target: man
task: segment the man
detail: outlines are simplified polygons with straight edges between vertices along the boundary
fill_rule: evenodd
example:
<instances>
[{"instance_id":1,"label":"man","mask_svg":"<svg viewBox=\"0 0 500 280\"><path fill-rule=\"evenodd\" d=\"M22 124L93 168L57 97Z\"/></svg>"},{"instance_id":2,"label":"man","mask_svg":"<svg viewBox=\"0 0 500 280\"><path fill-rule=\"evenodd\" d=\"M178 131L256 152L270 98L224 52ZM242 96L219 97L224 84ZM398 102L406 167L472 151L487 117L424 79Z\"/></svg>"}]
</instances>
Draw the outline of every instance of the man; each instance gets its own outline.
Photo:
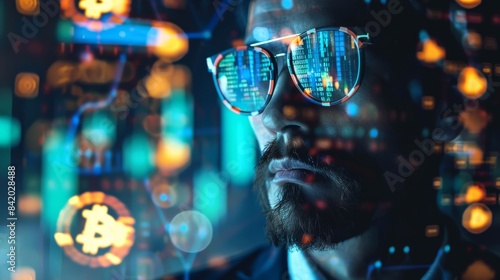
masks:
<instances>
[{"instance_id":1,"label":"man","mask_svg":"<svg viewBox=\"0 0 500 280\"><path fill-rule=\"evenodd\" d=\"M499 263L492 255L458 241L453 223L438 213L433 186L441 156L434 148L461 133L458 127L449 128L439 115L447 104L441 101L438 78L425 81L435 91L424 94L434 96L437 110L427 111L422 108L422 99L413 95L411 83L420 79L422 70L416 63L415 53L420 28L409 3L390 0L386 6L368 6L364 1L318 0L272 1L256 0L251 3L245 48L234 49L208 59L219 94L226 106L237 113L248 115L263 154L257 166L254 186L260 198L266 217L266 234L278 249L266 248L236 261L224 269L193 274L193 279L333 279L450 279L462 275L471 262L463 252L480 255L490 269Z\"/></svg>"}]
</instances>

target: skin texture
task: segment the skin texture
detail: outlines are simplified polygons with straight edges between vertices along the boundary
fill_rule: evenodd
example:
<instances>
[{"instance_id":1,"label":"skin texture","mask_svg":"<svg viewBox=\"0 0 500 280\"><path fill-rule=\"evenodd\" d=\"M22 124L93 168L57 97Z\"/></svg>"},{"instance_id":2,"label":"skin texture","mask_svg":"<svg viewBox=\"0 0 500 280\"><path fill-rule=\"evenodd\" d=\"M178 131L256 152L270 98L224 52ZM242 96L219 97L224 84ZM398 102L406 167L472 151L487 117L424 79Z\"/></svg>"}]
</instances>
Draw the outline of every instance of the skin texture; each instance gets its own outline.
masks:
<instances>
[{"instance_id":1,"label":"skin texture","mask_svg":"<svg viewBox=\"0 0 500 280\"><path fill-rule=\"evenodd\" d=\"M294 85L284 61L279 62L278 77L271 101L261 115L248 117L263 153L258 165L254 185L260 197L267 219L267 235L274 244L303 250L322 268L337 279L348 279L365 278L368 264L373 263L388 246L391 233L387 223L394 224L400 220L411 219L412 203L408 195L418 180L424 181L431 178L432 173L417 171L395 190L388 185L383 172L398 170L398 155L406 157L415 148L413 141L419 137L423 127L418 104L411 104L408 90L400 88L406 86L397 73L405 70L393 65L385 56L392 51L382 47L366 48L365 53L366 62L363 83L358 92L346 102L332 107L323 107L310 102ZM305 1L297 0L291 9L286 10L282 8L279 1L256 1L251 3L246 40L247 44L257 42L253 32L254 28L266 28L269 39L302 32L315 27L363 26L370 19L369 12L362 1ZM303 173L275 182L276 173L269 170L269 166L284 158L307 164L307 170L294 170ZM260 46L275 54L287 51L287 43L280 41ZM402 57L411 57L410 52L395 44L392 52L396 52ZM394 121L390 114L405 117L405 126ZM348 114L348 106L356 105L359 114ZM307 180L293 180L294 176L307 177ZM336 265L331 265L331 258L337 259ZM394 40L380 35L383 40ZM406 65L400 59L398 65Z\"/></svg>"}]
</instances>

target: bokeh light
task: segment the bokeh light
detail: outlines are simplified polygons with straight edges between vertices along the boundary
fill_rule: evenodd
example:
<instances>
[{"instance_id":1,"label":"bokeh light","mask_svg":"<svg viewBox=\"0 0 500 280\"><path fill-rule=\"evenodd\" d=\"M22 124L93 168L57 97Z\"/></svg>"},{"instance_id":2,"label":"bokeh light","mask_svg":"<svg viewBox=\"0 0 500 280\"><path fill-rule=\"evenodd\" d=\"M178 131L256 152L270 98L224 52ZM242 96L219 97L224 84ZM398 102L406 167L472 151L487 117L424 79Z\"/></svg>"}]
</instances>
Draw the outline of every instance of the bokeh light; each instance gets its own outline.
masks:
<instances>
[{"instance_id":1,"label":"bokeh light","mask_svg":"<svg viewBox=\"0 0 500 280\"><path fill-rule=\"evenodd\" d=\"M28 195L23 195L19 197L18 202L18 208L20 213L27 215L36 215L40 213L42 205L40 197L38 195L34 195L26 194Z\"/></svg>"},{"instance_id":2,"label":"bokeh light","mask_svg":"<svg viewBox=\"0 0 500 280\"><path fill-rule=\"evenodd\" d=\"M213 231L212 225L208 219L201 213L197 211L183 211L174 217L168 227L168 231L172 242L178 249L188 253L197 253L205 249L210 243L212 239Z\"/></svg>"},{"instance_id":3,"label":"bokeh light","mask_svg":"<svg viewBox=\"0 0 500 280\"><path fill-rule=\"evenodd\" d=\"M160 76L154 75L152 75L145 78L144 85L150 97L159 99L164 98L170 96L171 90L171 88L170 83L168 79Z\"/></svg>"},{"instance_id":4,"label":"bokeh light","mask_svg":"<svg viewBox=\"0 0 500 280\"><path fill-rule=\"evenodd\" d=\"M464 68L460 73L458 79L458 90L466 97L472 99L476 99L481 97L486 92L487 88L487 80L483 73L477 69L469 66Z\"/></svg>"},{"instance_id":5,"label":"bokeh light","mask_svg":"<svg viewBox=\"0 0 500 280\"><path fill-rule=\"evenodd\" d=\"M56 61L48 68L47 72L47 76L46 78L47 84L53 87L59 87L67 85L74 82L79 79L79 74L81 73L79 70L78 65L72 62L66 61Z\"/></svg>"},{"instance_id":6,"label":"bokeh light","mask_svg":"<svg viewBox=\"0 0 500 280\"><path fill-rule=\"evenodd\" d=\"M37 96L39 91L39 83L40 79L38 75L34 73L23 73L25 72L17 74L15 82L15 94L20 97L27 98L32 98Z\"/></svg>"},{"instance_id":7,"label":"bokeh light","mask_svg":"<svg viewBox=\"0 0 500 280\"><path fill-rule=\"evenodd\" d=\"M36 280L36 272L33 268L29 267L21 267L17 268L16 272L13 273L11 277L11 280Z\"/></svg>"},{"instance_id":8,"label":"bokeh light","mask_svg":"<svg viewBox=\"0 0 500 280\"><path fill-rule=\"evenodd\" d=\"M486 194L485 190L483 185L478 184L473 184L469 186L468 187L465 194L465 202L471 204L469 203L479 202L485 198Z\"/></svg>"},{"instance_id":9,"label":"bokeh light","mask_svg":"<svg viewBox=\"0 0 500 280\"><path fill-rule=\"evenodd\" d=\"M182 58L188 51L189 46L188 39L186 35L181 28L174 24L169 22L153 22L151 30L148 33L148 44L149 48L154 54L160 58L166 59L172 62L176 61Z\"/></svg>"},{"instance_id":10,"label":"bokeh light","mask_svg":"<svg viewBox=\"0 0 500 280\"><path fill-rule=\"evenodd\" d=\"M482 3L482 0L456 0L457 3L461 6L465 8L470 9L474 8L478 6Z\"/></svg>"},{"instance_id":11,"label":"bokeh light","mask_svg":"<svg viewBox=\"0 0 500 280\"><path fill-rule=\"evenodd\" d=\"M0 147L10 147L15 146L19 143L21 135L21 126L19 120L8 117L4 117L0 116L0 131L4 132L0 134Z\"/></svg>"},{"instance_id":12,"label":"bokeh light","mask_svg":"<svg viewBox=\"0 0 500 280\"><path fill-rule=\"evenodd\" d=\"M443 47L439 46L437 42L433 39L428 38L423 40L419 45L417 53L417 58L422 62L428 64L433 64L438 62L444 59L446 55L445 49Z\"/></svg>"},{"instance_id":13,"label":"bokeh light","mask_svg":"<svg viewBox=\"0 0 500 280\"><path fill-rule=\"evenodd\" d=\"M490 119L490 117L486 111L482 109L475 109L477 110L472 110L464 111L460 112L459 118L462 123L467 130L468 131L473 134L477 134L481 132L486 126Z\"/></svg>"},{"instance_id":14,"label":"bokeh light","mask_svg":"<svg viewBox=\"0 0 500 280\"><path fill-rule=\"evenodd\" d=\"M473 262L472 262L463 273L460 279L465 280L485 280L496 279L495 276L498 276L492 267L491 267L483 261L481 260L477 260Z\"/></svg>"},{"instance_id":15,"label":"bokeh light","mask_svg":"<svg viewBox=\"0 0 500 280\"><path fill-rule=\"evenodd\" d=\"M163 173L168 174L173 172L177 172L188 164L191 156L191 151L189 145L178 140L174 138L165 138L159 141L157 150L156 159L156 165Z\"/></svg>"},{"instance_id":16,"label":"bokeh light","mask_svg":"<svg viewBox=\"0 0 500 280\"><path fill-rule=\"evenodd\" d=\"M162 183L156 185L152 187L152 191L151 194L153 202L159 207L164 208L168 208L172 206L176 203L177 197L176 191L174 185L173 185L166 183Z\"/></svg>"},{"instance_id":17,"label":"bokeh light","mask_svg":"<svg viewBox=\"0 0 500 280\"><path fill-rule=\"evenodd\" d=\"M39 13L40 13L40 5L39 0L16 0L16 8L19 13L25 15L35 15Z\"/></svg>"},{"instance_id":18,"label":"bokeh light","mask_svg":"<svg viewBox=\"0 0 500 280\"><path fill-rule=\"evenodd\" d=\"M465 229L472 233L477 234L481 233L487 230L491 226L492 220L492 213L490 209L486 205L479 203L475 203L468 206L464 212L462 218L462 224Z\"/></svg>"}]
</instances>

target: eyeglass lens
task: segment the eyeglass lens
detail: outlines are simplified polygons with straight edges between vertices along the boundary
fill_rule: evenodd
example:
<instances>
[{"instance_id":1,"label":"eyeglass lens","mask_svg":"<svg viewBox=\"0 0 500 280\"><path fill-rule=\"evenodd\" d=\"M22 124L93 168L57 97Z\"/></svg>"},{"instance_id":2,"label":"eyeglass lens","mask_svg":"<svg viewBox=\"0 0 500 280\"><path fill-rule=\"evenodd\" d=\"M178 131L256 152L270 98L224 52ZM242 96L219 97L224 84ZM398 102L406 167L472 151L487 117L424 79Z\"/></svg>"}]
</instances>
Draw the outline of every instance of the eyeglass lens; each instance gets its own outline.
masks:
<instances>
[{"instance_id":1,"label":"eyeglass lens","mask_svg":"<svg viewBox=\"0 0 500 280\"><path fill-rule=\"evenodd\" d=\"M289 62L291 75L295 77L295 83L301 91L316 102L327 103L335 103L354 93L354 87L358 84L360 64L359 51L356 39L348 33L337 30L320 30L320 31L298 37L290 45ZM273 60L260 48L249 47L244 49L236 49L224 55L217 65L217 72L216 77L220 93L227 102L238 111L249 113L261 111L265 105L274 84L274 69Z\"/></svg>"},{"instance_id":2,"label":"eyeglass lens","mask_svg":"<svg viewBox=\"0 0 500 280\"><path fill-rule=\"evenodd\" d=\"M335 103L350 95L354 87L357 85L359 76L359 51L355 39L350 34L336 30L326 30L308 34L299 38L292 42L290 49L290 60L291 71L295 76L299 87L306 95L319 102Z\"/></svg>"}]
</instances>

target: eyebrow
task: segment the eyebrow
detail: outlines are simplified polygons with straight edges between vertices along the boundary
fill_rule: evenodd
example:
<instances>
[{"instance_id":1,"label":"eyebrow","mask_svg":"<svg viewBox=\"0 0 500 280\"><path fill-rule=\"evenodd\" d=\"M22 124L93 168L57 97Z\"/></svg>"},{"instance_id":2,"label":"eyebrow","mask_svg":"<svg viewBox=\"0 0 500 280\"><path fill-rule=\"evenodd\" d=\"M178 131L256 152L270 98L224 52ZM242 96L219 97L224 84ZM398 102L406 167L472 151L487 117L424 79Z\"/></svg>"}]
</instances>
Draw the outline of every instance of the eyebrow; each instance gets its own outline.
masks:
<instances>
[{"instance_id":1,"label":"eyebrow","mask_svg":"<svg viewBox=\"0 0 500 280\"><path fill-rule=\"evenodd\" d=\"M250 44L252 47L261 45L273 42L280 40L289 38L299 36L297 35L301 35L298 33L296 34L294 34L281 37L268 40L254 43Z\"/></svg>"}]
</instances>

